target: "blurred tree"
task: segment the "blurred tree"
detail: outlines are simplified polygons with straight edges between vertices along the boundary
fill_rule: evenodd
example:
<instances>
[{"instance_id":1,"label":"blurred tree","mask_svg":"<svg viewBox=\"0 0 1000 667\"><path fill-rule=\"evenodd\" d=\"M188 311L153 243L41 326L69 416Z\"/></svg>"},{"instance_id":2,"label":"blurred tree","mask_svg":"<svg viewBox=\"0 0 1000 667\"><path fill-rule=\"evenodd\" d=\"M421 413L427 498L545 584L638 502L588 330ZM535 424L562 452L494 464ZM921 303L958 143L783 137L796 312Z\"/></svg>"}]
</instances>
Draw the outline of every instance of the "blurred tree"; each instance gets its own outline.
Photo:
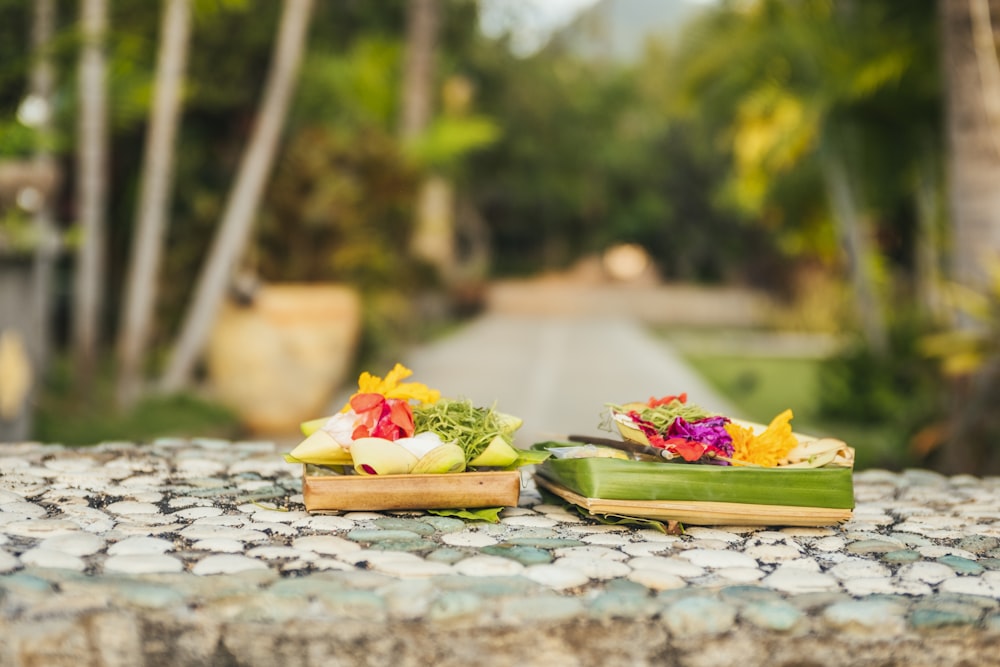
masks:
<instances>
[{"instance_id":1,"label":"blurred tree","mask_svg":"<svg viewBox=\"0 0 1000 667\"><path fill-rule=\"evenodd\" d=\"M886 350L887 337L883 300L887 292L885 258L875 241L901 198L913 199L914 183L876 170L881 155L892 155L896 172L913 174L916 152L932 139L936 95L933 40L928 38L928 3L861 3L850 0L813 0L791 3L778 0L763 0L738 6L739 11L724 7L696 26L681 53L693 112L701 114L719 141L730 148L734 167L728 187L729 200L744 210L787 227L795 225L796 217L787 216L784 183L812 175L814 192L825 194L827 217L835 224L856 305L861 330L873 350ZM797 220L814 220L815 212Z\"/></svg>"},{"instance_id":2,"label":"blurred tree","mask_svg":"<svg viewBox=\"0 0 1000 667\"><path fill-rule=\"evenodd\" d=\"M404 143L413 141L425 131L433 116L436 72L436 52L441 9L439 0L409 0L407 4L407 18L402 87L402 105L400 115L399 134Z\"/></svg>"},{"instance_id":3,"label":"blurred tree","mask_svg":"<svg viewBox=\"0 0 1000 667\"><path fill-rule=\"evenodd\" d=\"M1000 3L987 0L940 0L944 67L946 75L947 134L949 151L948 169L950 188L949 204L953 234L952 272L956 280L970 287L984 288L989 284L988 262L1000 255L1000 190L994 186L1000 178L1000 67L994 35L1000 28Z\"/></svg>"},{"instance_id":4,"label":"blurred tree","mask_svg":"<svg viewBox=\"0 0 1000 667\"><path fill-rule=\"evenodd\" d=\"M412 145L426 132L433 117L437 85L436 55L441 8L438 0L409 0L404 54L400 121L399 132L403 146ZM416 203L414 232L411 238L412 252L435 267L442 278L448 277L454 261L454 197L451 183L439 175L429 174L421 185Z\"/></svg>"},{"instance_id":5,"label":"blurred tree","mask_svg":"<svg viewBox=\"0 0 1000 667\"><path fill-rule=\"evenodd\" d=\"M307 36L313 4L313 0L285 0L256 126L245 154L210 251L200 273L195 293L162 378L162 389L168 392L179 390L185 386L204 347L217 311L225 295L226 289L251 233L253 219L270 171L297 77L301 58L306 48Z\"/></svg>"},{"instance_id":6,"label":"blurred tree","mask_svg":"<svg viewBox=\"0 0 1000 667\"><path fill-rule=\"evenodd\" d=\"M39 105L39 113L34 124L38 136L33 159L41 170L54 172L61 181L61 172L55 153L55 114L56 68L52 52L55 37L58 14L55 0L38 0L33 7L32 38L33 62L30 73L29 96L30 103ZM43 194L34 213L34 223L37 240L34 257L32 286L34 306L30 330L34 332L35 359L37 368L43 373L50 356L54 266L60 245L55 220L55 191Z\"/></svg>"},{"instance_id":7,"label":"blurred tree","mask_svg":"<svg viewBox=\"0 0 1000 667\"><path fill-rule=\"evenodd\" d=\"M531 56L517 59L504 48L483 44L471 51L470 75L480 93L480 106L496 119L503 140L474 155L461 178L489 224L497 273L512 274L563 267L585 254L598 252L619 241L639 242L653 255L660 273L668 279L702 281L743 278L761 271L745 271L747 265L778 267L771 239L715 203L716 174L725 166L717 151L708 151L699 131L700 119L679 117L672 106L680 71L668 46L647 50L640 62L624 64L582 61L556 43Z\"/></svg>"},{"instance_id":8,"label":"blurred tree","mask_svg":"<svg viewBox=\"0 0 1000 667\"><path fill-rule=\"evenodd\" d=\"M490 144L496 137L496 128L491 120L474 114L472 109L475 87L469 78L459 73L442 74L437 67L443 8L438 0L410 0L408 4L406 39L404 54L399 134L404 148L425 172L415 203L415 217L410 252L436 270L437 278L450 290L460 289L473 276L460 270L458 263L457 206L458 195L454 172L470 151ZM478 218L473 214L464 218L465 227ZM452 3L447 5L448 13L462 4ZM440 97L442 104L436 110L434 102Z\"/></svg>"},{"instance_id":9,"label":"blurred tree","mask_svg":"<svg viewBox=\"0 0 1000 667\"><path fill-rule=\"evenodd\" d=\"M940 455L942 470L949 473L996 474L1000 469L1000 450L997 446L1000 428L996 407L1000 383L1000 354L996 346L1000 314L1000 197L996 184L1000 176L1000 67L995 36L1000 27L1000 3L987 0L939 0L946 90L949 196L952 237L951 275L957 283L952 293L956 317L952 331L938 336L933 351L946 360L945 369L950 380L951 397Z\"/></svg>"},{"instance_id":10,"label":"blurred tree","mask_svg":"<svg viewBox=\"0 0 1000 667\"><path fill-rule=\"evenodd\" d=\"M158 282L173 179L175 141L182 108L182 88L189 44L191 0L164 0L154 99L148 128L139 188L140 194L125 289L126 293L118 335L118 364L117 401L120 407L131 407L140 396L144 367L156 303Z\"/></svg>"},{"instance_id":11,"label":"blurred tree","mask_svg":"<svg viewBox=\"0 0 1000 667\"><path fill-rule=\"evenodd\" d=\"M108 140L107 69L105 50L108 15L107 0L83 0L80 7L80 28L83 41L78 75L79 114L77 168L77 207L78 223L81 231L74 285L73 331L74 353L81 386L85 388L92 383L96 369L105 283L105 252L108 199Z\"/></svg>"}]
</instances>

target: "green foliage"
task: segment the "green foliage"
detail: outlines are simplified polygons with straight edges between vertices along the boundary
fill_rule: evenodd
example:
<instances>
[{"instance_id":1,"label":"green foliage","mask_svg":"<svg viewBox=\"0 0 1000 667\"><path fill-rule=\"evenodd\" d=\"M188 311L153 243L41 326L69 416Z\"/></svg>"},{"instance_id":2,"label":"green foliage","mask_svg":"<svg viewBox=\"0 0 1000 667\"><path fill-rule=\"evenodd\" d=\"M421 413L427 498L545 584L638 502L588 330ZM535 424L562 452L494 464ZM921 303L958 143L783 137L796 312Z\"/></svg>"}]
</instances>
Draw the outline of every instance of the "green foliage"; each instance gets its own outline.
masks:
<instances>
[{"instance_id":1,"label":"green foliage","mask_svg":"<svg viewBox=\"0 0 1000 667\"><path fill-rule=\"evenodd\" d=\"M338 280L357 285L367 294L365 356L393 350L401 332L421 331L416 294L432 282L427 268L406 257L418 169L443 169L488 225L496 273L522 273L560 266L621 241L642 243L667 279L751 281L777 289L788 286L796 261L832 266L840 250L827 211L817 150L827 141L843 149L887 261L886 275L907 277L913 266L915 173L941 164L940 95L934 2L763 1L718 3L675 44L654 45L637 64L586 62L557 44L529 58L512 57L504 40L490 41L477 32L476 0L445 1L438 57L439 83L458 76L472 82L476 94L465 115L439 113L427 135L406 154L395 137L399 111L406 1L317 1L307 55L277 168L260 213L252 261L266 280ZM249 133L271 54L281 4L272 0L196 0L168 241L155 341L168 341L217 226ZM114 321L130 240L161 18L146 0L115 0L109 34L112 182L108 236L108 320ZM882 369L860 350L847 355L824 374L830 413L880 424L898 411L896 391L911 378L903 360L914 355L909 340ZM34 135L13 117L27 89L30 1L0 0L0 156L26 156L34 147ZM78 7L63 0L52 54L57 65L57 152L68 173L57 207L63 223L72 215Z\"/></svg>"},{"instance_id":2,"label":"green foliage","mask_svg":"<svg viewBox=\"0 0 1000 667\"><path fill-rule=\"evenodd\" d=\"M406 285L414 282L418 269L407 253L411 225L410 206L416 184L415 173L407 167L393 140L375 129L356 135L313 128L301 130L288 147L277 168L262 211L254 248L259 273L266 280L314 281L327 280L346 282L364 289Z\"/></svg>"},{"instance_id":3,"label":"green foliage","mask_svg":"<svg viewBox=\"0 0 1000 667\"><path fill-rule=\"evenodd\" d=\"M886 231L902 222L914 225L912 214L899 216L913 197L913 172L935 146L940 111L935 24L933 3L847 3L824 0L793 2L762 0L739 7L723 5L692 26L679 46L677 67L683 78L677 111L697 121L697 130L730 160L731 168L721 193L727 205L770 222L782 245L812 252L829 261L837 251L828 232L824 187L815 164L825 149L839 152L852 170L852 181L865 185L862 206L871 203L873 221Z\"/></svg>"},{"instance_id":4,"label":"green foliage","mask_svg":"<svg viewBox=\"0 0 1000 667\"><path fill-rule=\"evenodd\" d=\"M453 117L446 116L436 119L424 134L407 151L425 168L435 171L454 171L460 164L462 159L472 151L491 145L497 140L499 131L496 123L488 118L480 116L467 116Z\"/></svg>"},{"instance_id":5,"label":"green foliage","mask_svg":"<svg viewBox=\"0 0 1000 667\"><path fill-rule=\"evenodd\" d=\"M856 468L877 467L898 469L914 463L909 437L917 427L913 424L902 424L910 430L903 431L900 424L890 415L875 419L863 419L849 405L828 411L829 375L843 375L843 357L853 355L849 351L829 357L824 354L787 355L776 341L772 353L746 354L749 341L767 337L767 333L698 331L696 336L681 336L686 332L670 331L663 334L681 350L685 358L716 390L733 404L740 416L761 423L767 423L785 409L792 409L794 416L792 423L794 431L810 435L836 437L856 448ZM906 397L905 393L895 399L901 405ZM725 344L710 344L721 336Z\"/></svg>"},{"instance_id":6,"label":"green foliage","mask_svg":"<svg viewBox=\"0 0 1000 667\"><path fill-rule=\"evenodd\" d=\"M94 394L84 397L76 395L68 361L62 358L54 365L47 378L35 419L35 437L41 441L71 445L91 445L106 441L121 441L147 442L160 437L216 437L230 439L241 436L241 429L238 417L229 410L208 399L192 394L149 396L133 409L123 413L114 408L111 375L103 373Z\"/></svg>"},{"instance_id":7,"label":"green foliage","mask_svg":"<svg viewBox=\"0 0 1000 667\"><path fill-rule=\"evenodd\" d=\"M309 127L319 125L353 131L365 131L374 128L387 133L391 131L399 106L398 86L385 85L387 80L399 80L401 46L398 41L379 36L361 36L353 42L346 52L314 51L303 66L292 116L292 125Z\"/></svg>"},{"instance_id":8,"label":"green foliage","mask_svg":"<svg viewBox=\"0 0 1000 667\"><path fill-rule=\"evenodd\" d=\"M920 351L940 364L943 375L953 377L976 373L985 367L1000 361L1000 260L993 260L985 266L988 276L985 288L977 289L958 284L949 285L946 290L947 301L954 312L954 322L949 326L925 336L920 342Z\"/></svg>"},{"instance_id":9,"label":"green foliage","mask_svg":"<svg viewBox=\"0 0 1000 667\"><path fill-rule=\"evenodd\" d=\"M819 414L822 419L851 423L880 431L895 455L895 465L915 464L920 453L918 443L922 432L938 423L947 410L947 391L933 363L920 353L920 342L926 331L926 324L919 318L899 316L891 323L888 353L878 355L858 341L848 346L840 353L825 361L819 373Z\"/></svg>"},{"instance_id":10,"label":"green foliage","mask_svg":"<svg viewBox=\"0 0 1000 667\"><path fill-rule=\"evenodd\" d=\"M37 145L37 139L35 131L23 125L15 119L11 120L0 120L0 158L19 157L30 155Z\"/></svg>"},{"instance_id":11,"label":"green foliage","mask_svg":"<svg viewBox=\"0 0 1000 667\"><path fill-rule=\"evenodd\" d=\"M0 0L0 116L13 116L27 88L26 72L31 61L30 50L30 16L28 10L31 4L21 0Z\"/></svg>"},{"instance_id":12,"label":"green foliage","mask_svg":"<svg viewBox=\"0 0 1000 667\"><path fill-rule=\"evenodd\" d=\"M148 442L160 437L215 437L229 439L238 438L241 434L238 418L223 407L190 394L181 394L168 397L151 397L143 400L128 414L116 414L108 405L84 410L71 406L67 409L59 409L60 403L53 401L37 413L34 437L40 441L72 445L90 445L108 441L122 441Z\"/></svg>"},{"instance_id":13,"label":"green foliage","mask_svg":"<svg viewBox=\"0 0 1000 667\"><path fill-rule=\"evenodd\" d=\"M996 474L1000 469L1000 450L996 447L1000 438L1000 414L996 409L996 398L1000 390L1000 262L994 261L986 265L987 277L985 287L978 289L955 285L949 290L949 306L953 309L954 321L920 340L920 350L935 366L941 376L940 387L943 401L947 401L948 408L926 432L928 450L944 445L945 451L937 456L946 472L972 472L976 474Z\"/></svg>"},{"instance_id":14,"label":"green foliage","mask_svg":"<svg viewBox=\"0 0 1000 667\"><path fill-rule=\"evenodd\" d=\"M566 265L581 256L622 241L638 242L651 252L664 276L709 281L739 273L736 248L743 247L743 257L765 253L764 244L750 240L754 234L712 204L715 156L693 143L692 127L665 114L672 87L662 74L670 69L669 55L653 50L639 66L622 68L580 61L554 48L524 59L484 48L473 51L468 71L480 95L480 106L498 121L501 140L474 155L461 179L470 189L491 230L497 273L514 273Z\"/></svg>"},{"instance_id":15,"label":"green foliage","mask_svg":"<svg viewBox=\"0 0 1000 667\"><path fill-rule=\"evenodd\" d=\"M29 255L35 247L38 235L29 215L14 206L0 213L0 255Z\"/></svg>"}]
</instances>

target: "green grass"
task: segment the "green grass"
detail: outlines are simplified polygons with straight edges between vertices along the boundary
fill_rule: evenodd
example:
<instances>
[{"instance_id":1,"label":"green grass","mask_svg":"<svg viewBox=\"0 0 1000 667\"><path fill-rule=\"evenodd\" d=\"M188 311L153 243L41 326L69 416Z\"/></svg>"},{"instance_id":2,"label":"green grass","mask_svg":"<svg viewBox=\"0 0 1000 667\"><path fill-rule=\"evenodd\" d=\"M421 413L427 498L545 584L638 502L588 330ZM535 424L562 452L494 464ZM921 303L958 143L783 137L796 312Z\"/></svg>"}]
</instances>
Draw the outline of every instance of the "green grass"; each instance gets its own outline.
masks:
<instances>
[{"instance_id":1,"label":"green grass","mask_svg":"<svg viewBox=\"0 0 1000 667\"><path fill-rule=\"evenodd\" d=\"M899 468L901 457L896 449L898 438L893 438L888 426L876 426L822 419L819 408L821 356L782 356L779 348L772 354L738 354L739 346L727 348L719 345L705 344L711 334L702 332L697 336L698 344L690 344L690 338L663 333L664 338L671 341L689 364L746 418L758 422L766 423L785 409L792 409L794 415L793 426L797 432L813 435L834 437L844 440L856 449L856 469L874 467ZM726 341L733 341L732 332L726 332Z\"/></svg>"},{"instance_id":2,"label":"green grass","mask_svg":"<svg viewBox=\"0 0 1000 667\"><path fill-rule=\"evenodd\" d=\"M160 437L214 437L232 439L242 436L240 423L236 415L223 406L191 393L148 396L127 412L119 410L114 406L112 377L104 371L91 391L85 392L75 386L70 368L66 360L57 360L40 395L35 416L33 437L39 441L73 446L90 445L108 441L148 442Z\"/></svg>"},{"instance_id":3,"label":"green grass","mask_svg":"<svg viewBox=\"0 0 1000 667\"><path fill-rule=\"evenodd\" d=\"M147 442L164 436L234 438L240 436L240 427L236 418L227 409L189 394L147 398L128 412L119 412L107 403L89 404L81 401L48 399L44 408L36 415L35 438L41 441L69 445L88 445L108 441L124 440L134 442Z\"/></svg>"}]
</instances>

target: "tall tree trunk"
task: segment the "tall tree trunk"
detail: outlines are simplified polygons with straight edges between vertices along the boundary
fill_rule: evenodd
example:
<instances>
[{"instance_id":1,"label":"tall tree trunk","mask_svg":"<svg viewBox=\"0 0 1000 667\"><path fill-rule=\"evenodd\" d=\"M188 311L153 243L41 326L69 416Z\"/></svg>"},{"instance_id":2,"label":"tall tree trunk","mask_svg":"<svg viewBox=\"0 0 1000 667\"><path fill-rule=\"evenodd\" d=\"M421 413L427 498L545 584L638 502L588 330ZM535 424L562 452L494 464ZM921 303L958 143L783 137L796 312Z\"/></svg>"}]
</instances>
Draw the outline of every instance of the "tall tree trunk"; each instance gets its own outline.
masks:
<instances>
[{"instance_id":1,"label":"tall tree trunk","mask_svg":"<svg viewBox=\"0 0 1000 667\"><path fill-rule=\"evenodd\" d=\"M1000 260L1000 93L1000 74L995 37L1000 27L1000 0L939 0L945 92L948 196L952 249L950 272L952 279L972 289L986 290L990 281L985 262ZM952 429L941 455L941 470L947 473L996 474L1000 469L996 454L996 392L1000 382L1000 363L994 358L987 360L980 369L952 383ZM974 326L972 322L959 318L958 327Z\"/></svg>"},{"instance_id":2,"label":"tall tree trunk","mask_svg":"<svg viewBox=\"0 0 1000 667\"><path fill-rule=\"evenodd\" d=\"M941 321L943 317L942 278L941 274L943 249L941 225L942 221L942 203L941 178L935 166L937 162L931 151L926 151L919 164L914 186L914 194L917 225L917 231L914 257L917 299L926 314L935 322Z\"/></svg>"},{"instance_id":3,"label":"tall tree trunk","mask_svg":"<svg viewBox=\"0 0 1000 667\"><path fill-rule=\"evenodd\" d=\"M224 211L220 225L196 285L193 300L186 314L168 365L161 381L163 391L177 391L186 385L205 346L219 308L225 296L227 285L250 236L252 225L274 158L291 99L305 45L314 0L285 0L281 20L256 124Z\"/></svg>"},{"instance_id":4,"label":"tall tree trunk","mask_svg":"<svg viewBox=\"0 0 1000 667\"><path fill-rule=\"evenodd\" d=\"M995 0L941 0L942 39L946 94L946 134L948 149L949 208L952 233L951 275L954 279L971 287L984 287L987 279L983 261L1000 257L1000 120L1000 80L994 36L1000 27L1000 3Z\"/></svg>"},{"instance_id":5,"label":"tall tree trunk","mask_svg":"<svg viewBox=\"0 0 1000 667\"><path fill-rule=\"evenodd\" d=\"M56 188L50 188L44 192L34 215L34 224L37 237L30 277L31 311L26 330L32 377L31 396L38 392L39 378L45 374L50 354L51 332L50 321L52 306L54 265L59 248L59 242L55 226L53 200ZM54 175L54 185L61 181L59 165L52 153L55 80L56 72L49 50L55 33L57 9L55 0L35 0L31 40L34 60L30 74L29 93L44 109L35 128L38 140L33 159L36 170ZM33 416L29 407L23 416L24 438L30 433L33 427ZM35 402L29 398L29 405Z\"/></svg>"},{"instance_id":6,"label":"tall tree trunk","mask_svg":"<svg viewBox=\"0 0 1000 667\"><path fill-rule=\"evenodd\" d=\"M190 29L190 0L165 0L163 5L162 32L157 62L156 85L146 141L134 235L127 281L123 316L118 343L118 362L117 399L120 407L128 407L135 403L141 392L144 364L148 348L156 301L158 276L164 242L173 178L176 136L182 108L182 90L187 59Z\"/></svg>"},{"instance_id":7,"label":"tall tree trunk","mask_svg":"<svg viewBox=\"0 0 1000 667\"><path fill-rule=\"evenodd\" d=\"M400 136L404 143L412 141L420 136L427 128L432 116L433 104L435 61L435 54L440 16L439 0L409 0L407 7L407 22L402 103L400 129Z\"/></svg>"},{"instance_id":8,"label":"tall tree trunk","mask_svg":"<svg viewBox=\"0 0 1000 667\"><path fill-rule=\"evenodd\" d=\"M408 7L400 135L404 144L418 139L426 130L432 119L436 60L435 56L440 20L440 0L409 0ZM430 174L425 178L418 191L411 248L412 253L435 267L440 277L448 282L454 263L454 194L452 184L439 174Z\"/></svg>"},{"instance_id":9,"label":"tall tree trunk","mask_svg":"<svg viewBox=\"0 0 1000 667\"><path fill-rule=\"evenodd\" d=\"M873 258L869 231L859 210L847 170L836 150L827 148L823 150L822 163L825 183L835 223L848 260L848 268L855 306L865 340L876 353L883 354L887 351L887 335L885 319L875 282L871 263Z\"/></svg>"},{"instance_id":10,"label":"tall tree trunk","mask_svg":"<svg viewBox=\"0 0 1000 667\"><path fill-rule=\"evenodd\" d=\"M107 171L107 107L105 37L107 26L107 0L82 0L80 23L84 42L79 64L79 92L80 102L78 132L77 193L78 218L81 229L81 242L77 258L73 315L73 345L79 380L84 388L92 382L96 367L105 276L104 269L108 176Z\"/></svg>"}]
</instances>

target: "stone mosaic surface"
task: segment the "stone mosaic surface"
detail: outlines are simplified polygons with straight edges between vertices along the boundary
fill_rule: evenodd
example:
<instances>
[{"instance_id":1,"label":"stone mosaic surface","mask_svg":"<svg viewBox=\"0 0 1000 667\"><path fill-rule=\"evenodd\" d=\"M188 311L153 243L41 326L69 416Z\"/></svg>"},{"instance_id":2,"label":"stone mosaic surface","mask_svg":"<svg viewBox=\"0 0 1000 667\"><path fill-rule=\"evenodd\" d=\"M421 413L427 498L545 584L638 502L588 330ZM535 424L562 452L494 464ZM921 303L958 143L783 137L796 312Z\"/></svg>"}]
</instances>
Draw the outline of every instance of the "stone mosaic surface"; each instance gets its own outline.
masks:
<instances>
[{"instance_id":1,"label":"stone mosaic surface","mask_svg":"<svg viewBox=\"0 0 1000 667\"><path fill-rule=\"evenodd\" d=\"M945 477L926 471L864 471L855 476L857 507L852 521L830 528L689 527L683 535L667 535L649 528L601 525L542 498L526 473L519 507L505 509L497 525L413 512L307 513L301 503L299 468L285 463L273 443L167 440L150 444L110 443L82 450L34 444L0 446L0 664L79 664L79 647L40 640L58 631L81 642L96 664L116 664L114 656L141 656L151 664L269 664L265 654L288 642L312 651L282 664L319 664L317 644L348 630L377 644L389 627L408 628L391 635L414 646L448 627L484 627L482 642L550 626L563 664L657 664L669 647L675 664L724 664L725 645L750 665L762 650L761 664L783 664L777 656L798 637L828 637L865 647L864 660L846 644L815 663L801 662L801 651L786 658L789 664L895 664L893 656L908 656L906 664L940 664L974 651L979 665L994 659L978 652L1000 629L1000 478ZM618 637L650 632L660 652L595 647L594 627L615 628ZM533 664L545 651L521 655L504 643L508 664ZM379 653L366 643L364 664L407 664ZM722 652L712 659L703 652L706 639ZM263 655L246 648L268 637ZM586 643L588 659L572 652ZM101 637L117 647L112 656Z\"/></svg>"}]
</instances>

